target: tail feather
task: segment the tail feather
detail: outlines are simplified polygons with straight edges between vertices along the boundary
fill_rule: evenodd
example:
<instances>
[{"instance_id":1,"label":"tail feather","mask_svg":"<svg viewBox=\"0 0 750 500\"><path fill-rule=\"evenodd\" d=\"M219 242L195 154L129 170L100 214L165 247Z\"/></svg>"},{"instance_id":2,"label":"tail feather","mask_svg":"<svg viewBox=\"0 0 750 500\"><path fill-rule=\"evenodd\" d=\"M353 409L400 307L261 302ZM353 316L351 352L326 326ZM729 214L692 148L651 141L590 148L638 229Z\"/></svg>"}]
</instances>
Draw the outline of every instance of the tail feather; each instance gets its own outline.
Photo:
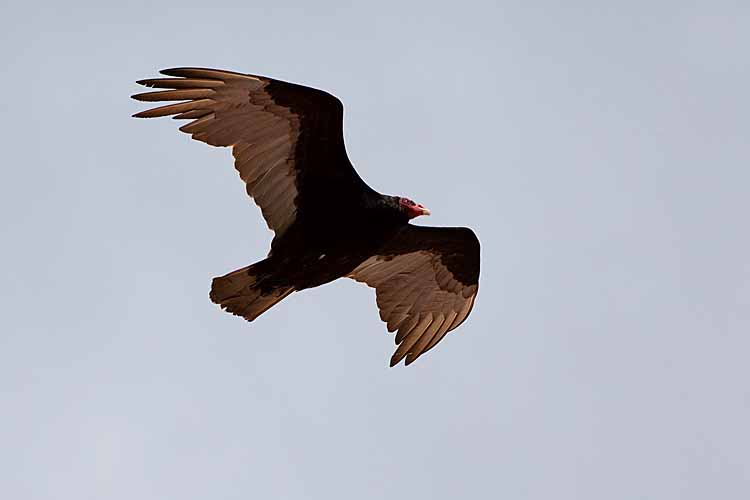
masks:
<instances>
[{"instance_id":1,"label":"tail feather","mask_svg":"<svg viewBox=\"0 0 750 500\"><path fill-rule=\"evenodd\" d=\"M210 299L228 312L252 321L294 291L293 286L285 286L261 287L264 281L268 279L270 275L261 271L259 264L266 261L261 262L232 272L224 276L213 279Z\"/></svg>"}]
</instances>

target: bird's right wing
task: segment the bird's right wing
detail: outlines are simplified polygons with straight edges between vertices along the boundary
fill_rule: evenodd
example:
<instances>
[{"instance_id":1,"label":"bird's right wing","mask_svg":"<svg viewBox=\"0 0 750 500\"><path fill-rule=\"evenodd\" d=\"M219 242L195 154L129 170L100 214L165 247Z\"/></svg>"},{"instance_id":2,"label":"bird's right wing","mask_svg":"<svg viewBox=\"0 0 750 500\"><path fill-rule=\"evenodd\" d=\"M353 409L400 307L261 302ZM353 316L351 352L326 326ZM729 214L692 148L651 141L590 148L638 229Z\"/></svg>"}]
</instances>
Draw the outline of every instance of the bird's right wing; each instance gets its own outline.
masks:
<instances>
[{"instance_id":1,"label":"bird's right wing","mask_svg":"<svg viewBox=\"0 0 750 500\"><path fill-rule=\"evenodd\" d=\"M332 198L340 200L348 194L354 198L364 189L369 190L351 165L346 154L343 136L343 106L339 100L326 92L265 77L204 68L175 68L161 71L165 75L177 78L142 79L138 84L167 90L137 94L132 97L140 101L183 101L143 111L133 116L147 118L171 115L176 119L193 120L179 129L197 140L216 146L232 147L236 168L245 184L247 192L260 207L268 226L279 236L302 214L325 206Z\"/></svg>"},{"instance_id":2,"label":"bird's right wing","mask_svg":"<svg viewBox=\"0 0 750 500\"><path fill-rule=\"evenodd\" d=\"M382 320L387 323L388 332L397 331L395 341L398 347L391 359L391 367L406 357L406 366L437 344L447 333L456 328L467 318L473 306L477 294L480 265L480 245L475 235L469 228L442 228L407 225L375 255L363 262L348 277L364 283L376 289L376 298Z\"/></svg>"}]
</instances>

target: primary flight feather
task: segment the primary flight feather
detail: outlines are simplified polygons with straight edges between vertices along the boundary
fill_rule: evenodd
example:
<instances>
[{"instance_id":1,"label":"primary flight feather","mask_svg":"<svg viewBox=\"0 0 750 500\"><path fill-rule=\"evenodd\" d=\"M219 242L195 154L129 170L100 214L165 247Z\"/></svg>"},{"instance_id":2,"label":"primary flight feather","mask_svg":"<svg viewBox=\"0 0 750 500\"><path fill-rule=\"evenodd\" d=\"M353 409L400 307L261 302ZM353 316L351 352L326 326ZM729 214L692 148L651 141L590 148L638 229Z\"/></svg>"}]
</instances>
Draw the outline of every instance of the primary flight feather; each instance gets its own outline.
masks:
<instances>
[{"instance_id":1,"label":"primary flight feather","mask_svg":"<svg viewBox=\"0 0 750 500\"><path fill-rule=\"evenodd\" d=\"M346 155L343 134L343 106L335 96L320 90L259 76L205 68L177 68L160 71L168 77L137 81L142 85L162 90L133 95L136 100L148 102L177 101L133 115L142 118L169 116L190 121L179 129L204 143L232 148L236 168L245 184L248 195L258 204L267 223L275 233L267 259L214 279L209 298L227 311L251 321L291 293L321 285L344 276L374 287L381 318L390 332L396 331L396 350L391 359L391 367L405 358L407 366L435 345L449 332L459 326L469 315L478 291L479 263L479 241L469 228L418 227L408 221L430 211L405 197L383 195L370 188L357 174Z\"/></svg>"}]
</instances>

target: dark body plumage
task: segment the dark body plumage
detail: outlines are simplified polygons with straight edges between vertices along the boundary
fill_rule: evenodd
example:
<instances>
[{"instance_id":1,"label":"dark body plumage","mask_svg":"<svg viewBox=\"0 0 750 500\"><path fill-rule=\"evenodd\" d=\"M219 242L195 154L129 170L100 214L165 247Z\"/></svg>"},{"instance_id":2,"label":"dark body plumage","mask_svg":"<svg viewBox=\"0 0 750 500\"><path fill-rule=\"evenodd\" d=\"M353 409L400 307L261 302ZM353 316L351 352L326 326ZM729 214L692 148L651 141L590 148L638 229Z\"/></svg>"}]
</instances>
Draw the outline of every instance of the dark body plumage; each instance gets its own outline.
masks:
<instances>
[{"instance_id":1,"label":"dark body plumage","mask_svg":"<svg viewBox=\"0 0 750 500\"><path fill-rule=\"evenodd\" d=\"M213 280L210 298L228 311L251 321L292 292L312 288L345 276L375 287L382 320L387 321L390 332L397 330L396 340L399 346L391 361L393 365L405 357L408 365L467 318L477 293L479 269L479 242L468 228L431 228L410 225L409 219L429 211L405 198L378 194L361 179L349 161L343 139L343 107L340 101L326 92L265 77L201 68L178 68L161 72L174 77L139 81L144 85L168 90L134 95L140 101L183 101L137 113L136 117L172 116L193 121L179 129L210 145L231 147L236 166L250 196L258 203L270 228L276 233L266 259Z\"/></svg>"},{"instance_id":2,"label":"dark body plumage","mask_svg":"<svg viewBox=\"0 0 750 500\"><path fill-rule=\"evenodd\" d=\"M378 194L372 193L363 193L361 198L349 201L345 210L333 210L329 213L321 213L302 222L295 222L282 237L274 239L268 260L278 263L281 274L287 274L292 279L297 290L314 287L347 275L366 259L375 253L384 242L390 240L396 232L408 223L408 219L398 207L397 201L389 199L383 200L373 199Z\"/></svg>"}]
</instances>

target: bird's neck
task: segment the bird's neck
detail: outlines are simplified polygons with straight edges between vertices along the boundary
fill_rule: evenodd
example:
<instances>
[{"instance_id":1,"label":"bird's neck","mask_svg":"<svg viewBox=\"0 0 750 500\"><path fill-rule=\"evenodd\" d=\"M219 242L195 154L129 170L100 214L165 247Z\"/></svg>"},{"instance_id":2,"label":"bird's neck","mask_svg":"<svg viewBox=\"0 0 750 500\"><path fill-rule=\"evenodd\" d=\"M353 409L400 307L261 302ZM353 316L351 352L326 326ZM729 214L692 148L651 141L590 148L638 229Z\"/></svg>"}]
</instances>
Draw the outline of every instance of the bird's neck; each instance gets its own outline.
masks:
<instances>
[{"instance_id":1,"label":"bird's neck","mask_svg":"<svg viewBox=\"0 0 750 500\"><path fill-rule=\"evenodd\" d=\"M399 228L408 223L408 216L400 209L398 197L376 193L371 195L369 194L365 196L364 204L367 212L370 219L379 221L380 224L387 227Z\"/></svg>"}]
</instances>

